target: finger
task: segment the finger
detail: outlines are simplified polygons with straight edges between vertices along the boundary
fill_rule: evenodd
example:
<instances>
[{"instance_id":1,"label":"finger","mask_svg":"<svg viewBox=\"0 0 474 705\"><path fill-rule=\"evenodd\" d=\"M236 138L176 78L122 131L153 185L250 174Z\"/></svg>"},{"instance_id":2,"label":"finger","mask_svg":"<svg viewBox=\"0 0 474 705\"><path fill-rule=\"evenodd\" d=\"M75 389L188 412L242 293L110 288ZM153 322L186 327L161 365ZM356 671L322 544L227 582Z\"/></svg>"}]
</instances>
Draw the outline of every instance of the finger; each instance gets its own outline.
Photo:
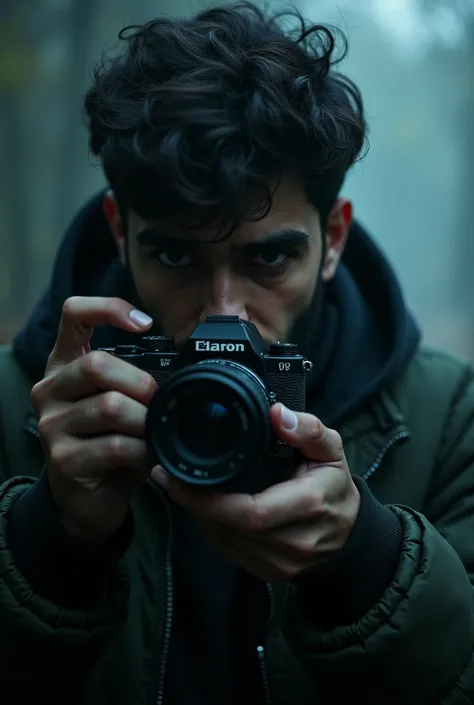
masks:
<instances>
[{"instance_id":1,"label":"finger","mask_svg":"<svg viewBox=\"0 0 474 705\"><path fill-rule=\"evenodd\" d=\"M243 517L252 512L254 501L251 495L241 494L221 493L206 489L194 487L181 482L165 471L161 466L157 465L152 469L151 478L167 491L171 499L199 518L239 528Z\"/></svg>"},{"instance_id":2,"label":"finger","mask_svg":"<svg viewBox=\"0 0 474 705\"><path fill-rule=\"evenodd\" d=\"M236 564L266 582L291 581L311 564L309 560L292 557L276 550L271 546L259 544L252 539L234 534L223 533L218 527L203 526L209 541L217 551Z\"/></svg>"},{"instance_id":3,"label":"finger","mask_svg":"<svg viewBox=\"0 0 474 705\"><path fill-rule=\"evenodd\" d=\"M324 530L326 525L321 521L314 521L308 522L300 522L252 535L252 546L261 547L261 550L269 550L276 556L284 556L294 561L301 562L304 568L308 564L322 563L332 559L335 553L340 547L335 545L331 534L327 537ZM230 540L240 541L246 538L243 534L238 535L233 529L230 533L226 534Z\"/></svg>"},{"instance_id":4,"label":"finger","mask_svg":"<svg viewBox=\"0 0 474 705\"><path fill-rule=\"evenodd\" d=\"M236 540L235 536L224 533L221 527L211 524L203 524L203 528L206 536L209 542L221 555L248 572L258 577L265 582L271 582L276 579L276 574L271 569L271 558L270 561L270 567L261 554L259 555L247 544L243 545Z\"/></svg>"},{"instance_id":5,"label":"finger","mask_svg":"<svg viewBox=\"0 0 474 705\"><path fill-rule=\"evenodd\" d=\"M113 432L143 439L147 406L116 391L111 391L106 393L78 401L73 406L68 406L62 414L61 426L65 434L79 437L88 437ZM47 429L45 432L43 423L42 433L47 435ZM54 423L59 423L57 418Z\"/></svg>"},{"instance_id":6,"label":"finger","mask_svg":"<svg viewBox=\"0 0 474 705\"><path fill-rule=\"evenodd\" d=\"M104 351L96 350L85 355L60 368L54 376L46 380L49 396L59 400L75 401L95 394L102 391L116 391L144 404L148 404L157 388L156 382L149 373L119 358Z\"/></svg>"},{"instance_id":7,"label":"finger","mask_svg":"<svg viewBox=\"0 0 474 705\"><path fill-rule=\"evenodd\" d=\"M276 434L289 445L300 450L307 459L322 463L336 463L344 460L344 452L341 437L335 430L327 428L318 418L311 414L292 411L279 402L271 408L271 419Z\"/></svg>"},{"instance_id":8,"label":"finger","mask_svg":"<svg viewBox=\"0 0 474 705\"><path fill-rule=\"evenodd\" d=\"M321 478L323 485L312 476L308 475L273 486L256 495L214 493L190 487L170 476L166 478L168 492L171 498L196 516L244 532L262 532L301 520L316 520L323 512L323 493L318 489L324 486L325 477ZM162 484L154 469L153 476ZM331 469L321 468L323 474Z\"/></svg>"},{"instance_id":9,"label":"finger","mask_svg":"<svg viewBox=\"0 0 474 705\"><path fill-rule=\"evenodd\" d=\"M120 298L88 297L75 296L67 299L64 305L56 342L48 363L48 372L60 364L66 364L83 354L90 342L94 326L105 325L111 325L132 332L144 332L152 325L152 319L144 313L136 309L129 303Z\"/></svg>"},{"instance_id":10,"label":"finger","mask_svg":"<svg viewBox=\"0 0 474 705\"><path fill-rule=\"evenodd\" d=\"M323 490L330 468L321 468L317 477L311 474L304 475L270 487L258 494L253 496L253 509L254 517L242 515L239 519L239 528L245 531L245 525L249 525L254 532L263 533L298 522L316 522L324 513L324 494Z\"/></svg>"},{"instance_id":11,"label":"finger","mask_svg":"<svg viewBox=\"0 0 474 705\"><path fill-rule=\"evenodd\" d=\"M63 440L55 444L50 453L49 460L52 467L63 475L71 477L77 476L88 477L107 473L114 470L126 468L138 470L151 469L151 465L146 444L144 440L117 434L96 437L84 440L77 440L65 435Z\"/></svg>"}]
</instances>

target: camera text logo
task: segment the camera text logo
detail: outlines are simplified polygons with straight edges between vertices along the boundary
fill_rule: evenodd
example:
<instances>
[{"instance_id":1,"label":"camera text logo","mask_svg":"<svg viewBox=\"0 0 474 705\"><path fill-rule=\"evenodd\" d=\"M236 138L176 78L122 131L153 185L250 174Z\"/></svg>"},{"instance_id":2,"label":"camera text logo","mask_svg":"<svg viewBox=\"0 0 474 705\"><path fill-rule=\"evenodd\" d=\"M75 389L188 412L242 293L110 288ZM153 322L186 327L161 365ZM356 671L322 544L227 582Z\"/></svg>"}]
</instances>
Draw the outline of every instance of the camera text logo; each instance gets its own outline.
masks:
<instances>
[{"instance_id":1,"label":"camera text logo","mask_svg":"<svg viewBox=\"0 0 474 705\"><path fill-rule=\"evenodd\" d=\"M200 341L199 340L195 342L195 347L196 351L203 352L244 352L245 348L243 343L224 343L220 342Z\"/></svg>"}]
</instances>

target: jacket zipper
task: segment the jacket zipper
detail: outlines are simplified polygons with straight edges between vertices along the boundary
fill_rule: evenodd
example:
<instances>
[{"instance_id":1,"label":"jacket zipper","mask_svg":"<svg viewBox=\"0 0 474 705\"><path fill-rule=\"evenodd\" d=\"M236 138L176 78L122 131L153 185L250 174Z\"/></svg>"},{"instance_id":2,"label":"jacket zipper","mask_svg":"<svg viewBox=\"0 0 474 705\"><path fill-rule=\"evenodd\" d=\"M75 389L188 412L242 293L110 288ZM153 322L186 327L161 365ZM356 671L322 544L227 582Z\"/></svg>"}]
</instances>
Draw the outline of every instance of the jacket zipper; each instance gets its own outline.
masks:
<instances>
[{"instance_id":1,"label":"jacket zipper","mask_svg":"<svg viewBox=\"0 0 474 705\"><path fill-rule=\"evenodd\" d=\"M172 561L171 557L172 553L172 523L171 514L168 502L164 494L156 487L155 483L150 482L159 495L165 507L168 521L169 531L166 549L165 568L165 620L164 637L159 674L159 683L156 701L156 705L163 705L167 664L170 646L171 638L173 614L173 576Z\"/></svg>"},{"instance_id":2,"label":"jacket zipper","mask_svg":"<svg viewBox=\"0 0 474 705\"><path fill-rule=\"evenodd\" d=\"M165 507L169 529L166 551L165 566L165 618L164 639L159 676L159 684L156 705L163 705L167 662L169 652L171 637L173 613L173 578L172 561L171 557L172 553L172 537L173 531L171 513L167 499L154 482L149 481L155 491L159 496ZM39 433L37 428L30 422L25 425L25 429L34 436L39 439Z\"/></svg>"},{"instance_id":3,"label":"jacket zipper","mask_svg":"<svg viewBox=\"0 0 474 705\"><path fill-rule=\"evenodd\" d=\"M31 434L36 438L39 439L40 435L36 426L35 426L29 421L24 425L24 430L25 430Z\"/></svg>"},{"instance_id":4,"label":"jacket zipper","mask_svg":"<svg viewBox=\"0 0 474 705\"><path fill-rule=\"evenodd\" d=\"M160 667L158 692L156 701L156 705L163 705L167 662L170 646L173 615L173 575L171 555L172 547L172 520L168 503L163 493L156 487L155 483L151 483L163 502L166 510L169 528L169 532L166 550L165 571L166 593L164 642ZM361 478L366 481L377 471L389 450L397 443L410 437L409 431L401 431L387 441L378 453L374 461L366 473ZM264 645L258 645L257 652L265 698L265 705L272 705ZM268 621L271 625L275 611L275 601L273 589L270 583L266 583L270 601L270 611ZM39 439L39 434L32 424L28 424L24 428Z\"/></svg>"},{"instance_id":5,"label":"jacket zipper","mask_svg":"<svg viewBox=\"0 0 474 705\"><path fill-rule=\"evenodd\" d=\"M262 644L257 647L257 653L264 692L265 700L265 705L272 705L272 701L268 676L265 654L265 648ZM269 626L273 620L275 612L275 601L273 588L270 583L266 583L266 588L269 596L270 604L270 608L268 620Z\"/></svg>"},{"instance_id":6,"label":"jacket zipper","mask_svg":"<svg viewBox=\"0 0 474 705\"><path fill-rule=\"evenodd\" d=\"M380 450L377 455L374 461L368 470L365 474L361 476L364 481L368 480L377 470L380 466L383 460L390 449L397 443L402 440L408 439L410 437L410 433L407 431L401 431L388 440Z\"/></svg>"}]
</instances>

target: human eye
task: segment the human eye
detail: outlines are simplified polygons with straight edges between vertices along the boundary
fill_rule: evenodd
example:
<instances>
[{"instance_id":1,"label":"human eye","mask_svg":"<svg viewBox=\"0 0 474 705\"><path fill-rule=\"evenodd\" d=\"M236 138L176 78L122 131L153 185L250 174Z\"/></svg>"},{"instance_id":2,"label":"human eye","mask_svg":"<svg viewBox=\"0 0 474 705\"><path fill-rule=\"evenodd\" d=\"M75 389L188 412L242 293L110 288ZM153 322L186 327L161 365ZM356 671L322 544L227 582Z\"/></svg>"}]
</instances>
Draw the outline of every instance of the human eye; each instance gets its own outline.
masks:
<instances>
[{"instance_id":1,"label":"human eye","mask_svg":"<svg viewBox=\"0 0 474 705\"><path fill-rule=\"evenodd\" d=\"M162 266L171 269L176 268L183 268L191 265L193 262L192 258L189 252L177 248L177 249L156 250L153 252L153 256Z\"/></svg>"},{"instance_id":2,"label":"human eye","mask_svg":"<svg viewBox=\"0 0 474 705\"><path fill-rule=\"evenodd\" d=\"M252 259L253 264L261 267L278 268L286 264L288 260L288 254L275 248L270 249L263 249L255 254Z\"/></svg>"}]
</instances>

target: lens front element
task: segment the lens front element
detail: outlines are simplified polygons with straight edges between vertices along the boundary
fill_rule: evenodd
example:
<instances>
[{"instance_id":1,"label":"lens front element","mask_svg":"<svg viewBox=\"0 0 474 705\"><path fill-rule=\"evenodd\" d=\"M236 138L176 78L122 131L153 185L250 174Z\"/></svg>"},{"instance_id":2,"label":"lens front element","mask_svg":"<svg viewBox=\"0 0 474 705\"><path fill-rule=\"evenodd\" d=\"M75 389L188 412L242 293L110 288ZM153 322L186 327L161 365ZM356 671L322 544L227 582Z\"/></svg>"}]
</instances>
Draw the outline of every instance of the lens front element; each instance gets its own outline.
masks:
<instances>
[{"instance_id":1,"label":"lens front element","mask_svg":"<svg viewBox=\"0 0 474 705\"><path fill-rule=\"evenodd\" d=\"M233 423L232 412L221 403L212 401L196 401L195 406L190 399L188 406L179 414L177 434L180 442L191 454L200 457L210 458L219 457L225 454L231 446L233 439Z\"/></svg>"}]
</instances>

